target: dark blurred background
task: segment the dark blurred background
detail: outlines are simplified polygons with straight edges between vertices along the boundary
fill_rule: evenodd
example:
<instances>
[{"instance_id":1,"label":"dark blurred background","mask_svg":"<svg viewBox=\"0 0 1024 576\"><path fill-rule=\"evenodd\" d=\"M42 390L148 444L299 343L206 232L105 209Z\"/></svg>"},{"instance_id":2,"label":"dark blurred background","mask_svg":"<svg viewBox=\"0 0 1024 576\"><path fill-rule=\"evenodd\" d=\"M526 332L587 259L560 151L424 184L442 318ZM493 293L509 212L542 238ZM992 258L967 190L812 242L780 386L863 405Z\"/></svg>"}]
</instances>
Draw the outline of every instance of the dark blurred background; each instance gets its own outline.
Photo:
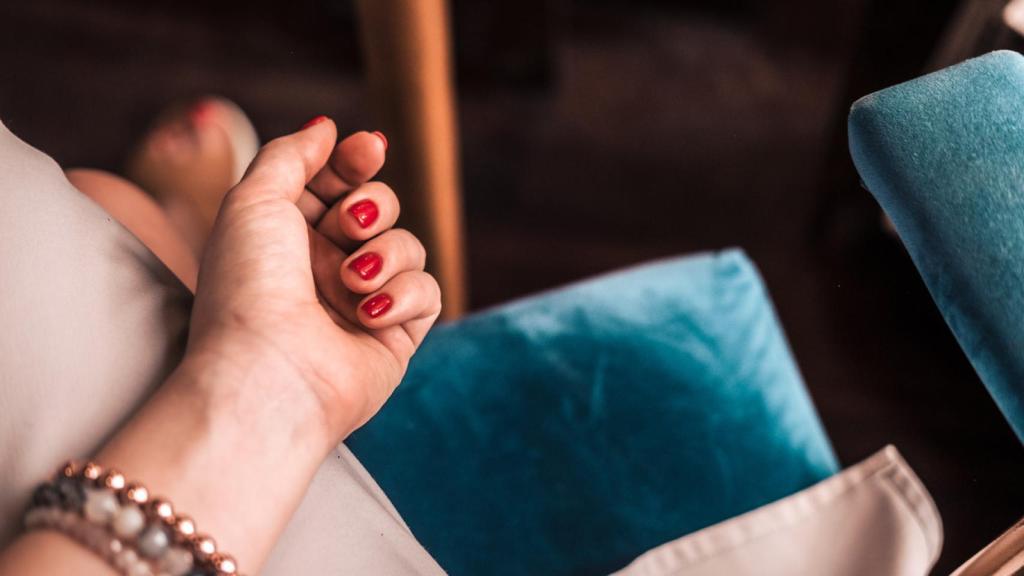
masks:
<instances>
[{"instance_id":1,"label":"dark blurred background","mask_svg":"<svg viewBox=\"0 0 1024 576\"><path fill-rule=\"evenodd\" d=\"M852 99L942 64L958 4L947 0L858 0L757 2L753 0L617 1L522 0L517 2L455 0L452 4L471 302L475 309L647 259L732 246L744 247L762 270L804 375L842 462L848 466L890 442L898 446L934 495L945 521L946 545L936 573L947 573L1024 514L1024 454L950 334L898 241L884 231L877 206L859 185L846 151L845 115ZM0 115L12 130L65 165L115 169L155 112L172 100L218 92L241 103L265 138L295 129L314 114L330 114L344 130L375 129L367 98L353 8L345 1L158 2L38 0L0 5ZM945 53L960 56L1006 44L1007 36L990 28Z\"/></svg>"}]
</instances>

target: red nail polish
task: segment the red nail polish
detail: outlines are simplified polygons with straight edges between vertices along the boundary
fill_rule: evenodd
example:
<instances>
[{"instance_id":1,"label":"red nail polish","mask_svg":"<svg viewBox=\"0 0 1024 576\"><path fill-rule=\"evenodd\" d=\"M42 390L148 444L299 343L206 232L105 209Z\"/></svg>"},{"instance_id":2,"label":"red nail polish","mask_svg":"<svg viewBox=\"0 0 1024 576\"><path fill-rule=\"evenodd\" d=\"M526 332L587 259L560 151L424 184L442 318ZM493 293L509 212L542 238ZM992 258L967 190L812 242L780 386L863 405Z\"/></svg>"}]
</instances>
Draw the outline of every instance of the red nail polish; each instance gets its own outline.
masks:
<instances>
[{"instance_id":1,"label":"red nail polish","mask_svg":"<svg viewBox=\"0 0 1024 576\"><path fill-rule=\"evenodd\" d=\"M383 142L384 147L385 151L388 149L388 141L386 137L382 132L378 131L373 131L372 134L373 134L380 138Z\"/></svg>"},{"instance_id":2,"label":"red nail polish","mask_svg":"<svg viewBox=\"0 0 1024 576\"><path fill-rule=\"evenodd\" d=\"M203 124L210 120L214 113L215 105L212 101L203 99L197 102L192 105L188 112L188 115L193 124L198 125Z\"/></svg>"},{"instance_id":3,"label":"red nail polish","mask_svg":"<svg viewBox=\"0 0 1024 576\"><path fill-rule=\"evenodd\" d=\"M365 302L362 306L363 311L372 318L376 318L388 311L392 305L392 300L390 296L382 293Z\"/></svg>"},{"instance_id":4,"label":"red nail polish","mask_svg":"<svg viewBox=\"0 0 1024 576\"><path fill-rule=\"evenodd\" d=\"M327 116L323 115L319 115L305 123L302 127L303 130L327 120Z\"/></svg>"},{"instance_id":5,"label":"red nail polish","mask_svg":"<svg viewBox=\"0 0 1024 576\"><path fill-rule=\"evenodd\" d=\"M378 254L371 251L361 255L350 262L348 266L351 270L355 271L363 280L369 280L375 277L381 270L383 266L383 258Z\"/></svg>"},{"instance_id":6,"label":"red nail polish","mask_svg":"<svg viewBox=\"0 0 1024 576\"><path fill-rule=\"evenodd\" d=\"M348 212L357 222L363 228L368 228L376 221L379 215L379 211L377 206L372 200L362 200L349 207Z\"/></svg>"}]
</instances>

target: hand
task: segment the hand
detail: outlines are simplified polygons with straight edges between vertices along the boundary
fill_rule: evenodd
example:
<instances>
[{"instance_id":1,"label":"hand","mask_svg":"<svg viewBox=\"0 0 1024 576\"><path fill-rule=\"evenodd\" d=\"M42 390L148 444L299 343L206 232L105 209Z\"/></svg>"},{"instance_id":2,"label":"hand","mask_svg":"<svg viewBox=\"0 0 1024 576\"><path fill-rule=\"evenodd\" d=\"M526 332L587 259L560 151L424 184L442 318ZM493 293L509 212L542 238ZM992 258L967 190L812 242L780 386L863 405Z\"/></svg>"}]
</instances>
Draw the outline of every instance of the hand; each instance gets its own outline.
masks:
<instances>
[{"instance_id":1,"label":"hand","mask_svg":"<svg viewBox=\"0 0 1024 576\"><path fill-rule=\"evenodd\" d=\"M400 211L397 197L385 184L367 181L383 166L386 140L368 132L356 133L335 146L337 129L332 121L323 119L297 132L264 145L243 179L225 197L201 264L187 355L183 364L194 370L216 372L224 393L252 394L301 419L311 419L320 425L330 446L364 423L379 410L403 376L409 360L440 312L440 295L436 281L424 271L425 251L417 239L405 230L392 229ZM232 382L244 383L244 389L232 389Z\"/></svg>"},{"instance_id":2,"label":"hand","mask_svg":"<svg viewBox=\"0 0 1024 576\"><path fill-rule=\"evenodd\" d=\"M178 510L187 510L203 530L216 536L219 550L231 551L246 570L258 573L330 449L378 410L400 380L413 353L440 312L438 284L424 272L424 248L411 234L393 228L400 207L389 187L368 181L383 165L386 143L373 133L357 133L336 145L335 125L327 119L268 144L260 151L243 180L225 197L201 264L188 349L182 364L96 454L96 460L144 482L156 494L170 496ZM37 531L23 535L0 554L0 574L76 574L102 576L114 573L99 557L55 532Z\"/></svg>"}]
</instances>

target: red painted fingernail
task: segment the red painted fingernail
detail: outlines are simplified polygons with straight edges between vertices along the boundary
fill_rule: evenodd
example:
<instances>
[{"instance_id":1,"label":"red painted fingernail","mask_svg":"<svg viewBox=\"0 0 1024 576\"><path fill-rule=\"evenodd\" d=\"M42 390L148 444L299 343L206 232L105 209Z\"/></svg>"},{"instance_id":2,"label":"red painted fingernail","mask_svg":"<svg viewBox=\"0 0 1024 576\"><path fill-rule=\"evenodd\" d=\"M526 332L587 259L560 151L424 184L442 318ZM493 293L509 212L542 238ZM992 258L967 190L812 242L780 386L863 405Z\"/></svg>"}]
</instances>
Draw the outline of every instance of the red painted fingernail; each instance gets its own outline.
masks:
<instances>
[{"instance_id":1,"label":"red painted fingernail","mask_svg":"<svg viewBox=\"0 0 1024 576\"><path fill-rule=\"evenodd\" d=\"M329 118L324 115L319 115L310 120L303 125L302 128L304 130L310 127L325 121Z\"/></svg>"},{"instance_id":2,"label":"red painted fingernail","mask_svg":"<svg viewBox=\"0 0 1024 576\"><path fill-rule=\"evenodd\" d=\"M383 264L382 258L379 254L372 252L368 252L353 260L348 266L352 270L356 272L363 280L369 280L376 276L381 271Z\"/></svg>"},{"instance_id":3,"label":"red painted fingernail","mask_svg":"<svg viewBox=\"0 0 1024 576\"><path fill-rule=\"evenodd\" d=\"M376 221L379 215L379 211L377 206L372 200L362 200L349 207L348 212L357 222L363 228L368 228Z\"/></svg>"},{"instance_id":4,"label":"red painted fingernail","mask_svg":"<svg viewBox=\"0 0 1024 576\"><path fill-rule=\"evenodd\" d=\"M365 302L362 306L363 311L372 318L375 318L383 314L389 310L392 305L392 300L390 296L382 293Z\"/></svg>"},{"instance_id":5,"label":"red painted fingernail","mask_svg":"<svg viewBox=\"0 0 1024 576\"><path fill-rule=\"evenodd\" d=\"M372 134L373 134L380 138L383 142L384 147L385 151L388 149L388 141L386 137L382 132L378 131L373 131Z\"/></svg>"}]
</instances>

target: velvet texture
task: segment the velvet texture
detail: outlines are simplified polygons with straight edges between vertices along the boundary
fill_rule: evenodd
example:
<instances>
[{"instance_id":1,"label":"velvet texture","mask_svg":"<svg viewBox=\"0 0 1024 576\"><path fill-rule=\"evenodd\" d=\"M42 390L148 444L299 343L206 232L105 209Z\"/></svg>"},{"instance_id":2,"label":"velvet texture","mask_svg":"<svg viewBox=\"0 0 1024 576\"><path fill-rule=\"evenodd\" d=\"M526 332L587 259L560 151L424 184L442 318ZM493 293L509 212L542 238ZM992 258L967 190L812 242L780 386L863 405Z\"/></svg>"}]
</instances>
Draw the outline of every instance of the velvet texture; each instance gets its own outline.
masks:
<instances>
[{"instance_id":1,"label":"velvet texture","mask_svg":"<svg viewBox=\"0 0 1024 576\"><path fill-rule=\"evenodd\" d=\"M855 103L848 118L851 153L863 180L890 217L958 341L1020 439L1024 439L1024 177L1024 58L1013 52L995 52L868 96Z\"/></svg>"},{"instance_id":2,"label":"velvet texture","mask_svg":"<svg viewBox=\"0 0 1024 576\"><path fill-rule=\"evenodd\" d=\"M654 546L796 492L836 472L835 458L792 358L758 273L742 252L734 250L650 264L513 303L435 329L414 358L407 377L380 414L348 440L348 444L387 493L419 539L446 570L455 575L498 574L595 574L613 571Z\"/></svg>"}]
</instances>

